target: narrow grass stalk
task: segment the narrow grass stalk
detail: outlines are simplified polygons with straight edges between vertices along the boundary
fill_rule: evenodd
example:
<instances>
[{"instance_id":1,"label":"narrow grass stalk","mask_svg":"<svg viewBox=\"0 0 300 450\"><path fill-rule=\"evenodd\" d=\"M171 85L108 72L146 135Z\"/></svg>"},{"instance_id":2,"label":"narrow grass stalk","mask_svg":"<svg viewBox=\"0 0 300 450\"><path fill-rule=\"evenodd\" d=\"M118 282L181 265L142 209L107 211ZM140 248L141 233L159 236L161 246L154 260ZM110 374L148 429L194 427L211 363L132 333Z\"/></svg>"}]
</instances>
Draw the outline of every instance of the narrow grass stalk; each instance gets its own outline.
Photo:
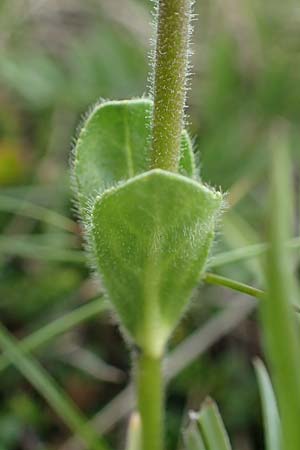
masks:
<instances>
[{"instance_id":1,"label":"narrow grass stalk","mask_svg":"<svg viewBox=\"0 0 300 450\"><path fill-rule=\"evenodd\" d=\"M142 431L141 435L142 445L141 450L163 450L163 405L164 401L162 372L161 365L161 359L142 353L137 358L137 362L136 367L138 407L142 424Z\"/></svg>"},{"instance_id":2,"label":"narrow grass stalk","mask_svg":"<svg viewBox=\"0 0 300 450\"><path fill-rule=\"evenodd\" d=\"M202 437L205 444L207 450L232 450L232 448L221 415L215 402L211 398L207 398L204 402L200 411L198 422Z\"/></svg>"},{"instance_id":3,"label":"narrow grass stalk","mask_svg":"<svg viewBox=\"0 0 300 450\"><path fill-rule=\"evenodd\" d=\"M57 212L52 210L35 204L23 199L20 199L5 195L1 194L0 197L0 211L8 212L44 222L45 223L59 228L69 232L76 232L76 224L70 219L62 215Z\"/></svg>"},{"instance_id":4,"label":"narrow grass stalk","mask_svg":"<svg viewBox=\"0 0 300 450\"><path fill-rule=\"evenodd\" d=\"M261 290L235 280L215 274L208 272L206 272L203 277L202 280L206 283L222 286L226 287L231 289L259 299L265 298L265 292Z\"/></svg>"},{"instance_id":5,"label":"narrow grass stalk","mask_svg":"<svg viewBox=\"0 0 300 450\"><path fill-rule=\"evenodd\" d=\"M152 157L151 164L152 168L159 168L171 171L177 171L180 151L180 143L183 126L188 66L191 11L191 0L158 0L157 9L157 33L154 63L153 87L154 107L152 125Z\"/></svg>"},{"instance_id":6,"label":"narrow grass stalk","mask_svg":"<svg viewBox=\"0 0 300 450\"><path fill-rule=\"evenodd\" d=\"M296 300L297 294L291 261L287 252L285 243L291 231L292 219L291 215L292 203L292 174L286 142L282 142L282 136L277 136L273 141L271 164L271 194L269 232L270 240L270 247L267 253L267 263L266 276L268 288L267 301L261 303L262 318L267 352L271 365L275 390L278 400L283 433L283 450L300 450L300 429L299 425L300 409L300 346L296 323L296 317L292 314L291 302Z\"/></svg>"},{"instance_id":7,"label":"narrow grass stalk","mask_svg":"<svg viewBox=\"0 0 300 450\"><path fill-rule=\"evenodd\" d=\"M258 289L244 283L225 277L208 272L203 275L202 281L206 283L225 287L235 291L240 292L252 297L260 300L268 298L265 291ZM292 306L295 312L300 313L300 306L294 302L293 302Z\"/></svg>"},{"instance_id":8,"label":"narrow grass stalk","mask_svg":"<svg viewBox=\"0 0 300 450\"><path fill-rule=\"evenodd\" d=\"M14 236L0 236L0 252L6 255L17 255L21 257L48 261L67 262L77 264L85 264L87 259L85 253L82 251L65 248L61 248L35 242L34 240L27 237L26 239Z\"/></svg>"},{"instance_id":9,"label":"narrow grass stalk","mask_svg":"<svg viewBox=\"0 0 300 450\"><path fill-rule=\"evenodd\" d=\"M130 418L127 435L126 450L140 450L141 446L141 422L139 414L137 412L133 412Z\"/></svg>"},{"instance_id":10,"label":"narrow grass stalk","mask_svg":"<svg viewBox=\"0 0 300 450\"><path fill-rule=\"evenodd\" d=\"M29 356L26 355L18 346L16 341L8 332L3 325L0 324L0 346L5 351L7 356L10 360L22 374L37 390L46 400L53 409L69 427L73 432L78 434L89 450L107 450L107 446L101 441L101 439L89 424L76 406L56 384L55 382L39 364L39 363Z\"/></svg>"},{"instance_id":11,"label":"narrow grass stalk","mask_svg":"<svg viewBox=\"0 0 300 450\"><path fill-rule=\"evenodd\" d=\"M93 317L97 316L108 309L108 304L104 302L103 295L101 298L91 301L84 305L54 320L26 337L18 343L18 347L25 353L29 353L40 348L63 333L79 325ZM9 358L5 353L0 356L0 372L6 369L11 363Z\"/></svg>"},{"instance_id":12,"label":"narrow grass stalk","mask_svg":"<svg viewBox=\"0 0 300 450\"><path fill-rule=\"evenodd\" d=\"M209 268L214 268L229 264L231 264L242 261L252 258L256 258L264 254L268 251L269 247L268 243L258 243L260 244L255 244L220 253L212 257L208 264ZM296 250L300 249L300 237L295 237L295 238L288 240L284 243L287 251Z\"/></svg>"}]
</instances>

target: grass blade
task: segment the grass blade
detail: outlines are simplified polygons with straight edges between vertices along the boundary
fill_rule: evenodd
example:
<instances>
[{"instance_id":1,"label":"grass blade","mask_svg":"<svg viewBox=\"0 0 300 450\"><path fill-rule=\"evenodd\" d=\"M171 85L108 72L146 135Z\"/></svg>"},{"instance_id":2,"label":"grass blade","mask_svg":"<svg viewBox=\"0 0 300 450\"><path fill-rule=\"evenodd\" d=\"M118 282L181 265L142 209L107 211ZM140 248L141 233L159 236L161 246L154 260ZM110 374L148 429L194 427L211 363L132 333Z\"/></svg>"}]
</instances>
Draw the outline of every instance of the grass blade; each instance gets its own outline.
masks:
<instances>
[{"instance_id":1,"label":"grass blade","mask_svg":"<svg viewBox=\"0 0 300 450\"><path fill-rule=\"evenodd\" d=\"M265 293L261 290L248 285L229 278L218 275L210 272L206 272L201 279L206 283L212 284L229 288L236 291L240 292L255 298L260 299L265 298Z\"/></svg>"},{"instance_id":2,"label":"grass blade","mask_svg":"<svg viewBox=\"0 0 300 450\"><path fill-rule=\"evenodd\" d=\"M235 249L251 245L255 245L260 242L260 238L250 224L232 207L224 216L222 226L222 232L224 232L224 237L225 241L229 244L230 248ZM262 273L261 266L261 260L251 258L244 261L244 265L247 272L253 274L255 278L260 281Z\"/></svg>"},{"instance_id":3,"label":"grass blade","mask_svg":"<svg viewBox=\"0 0 300 450\"><path fill-rule=\"evenodd\" d=\"M12 236L2 236L0 239L0 252L1 252L7 255L18 256L26 258L30 258L44 260L48 261L65 262L80 264L86 263L86 257L83 251L60 248L33 242L28 238L23 238Z\"/></svg>"},{"instance_id":4,"label":"grass blade","mask_svg":"<svg viewBox=\"0 0 300 450\"><path fill-rule=\"evenodd\" d=\"M206 446L206 450L231 450L231 446L224 424L216 404L211 398L207 398L204 403L200 411L198 421L201 433Z\"/></svg>"},{"instance_id":5,"label":"grass blade","mask_svg":"<svg viewBox=\"0 0 300 450\"><path fill-rule=\"evenodd\" d=\"M206 448L203 440L197 425L194 420L192 420L185 431L184 430L183 436L185 447L186 450L206 450Z\"/></svg>"},{"instance_id":6,"label":"grass blade","mask_svg":"<svg viewBox=\"0 0 300 450\"><path fill-rule=\"evenodd\" d=\"M15 366L22 374L37 390L45 399L54 410L74 433L78 434L89 450L107 450L107 447L101 440L94 430L89 426L87 421L75 405L56 384L54 380L47 373L37 361L27 355L19 349L17 342L14 337L10 335L2 324L0 324L0 345L7 356Z\"/></svg>"},{"instance_id":7,"label":"grass blade","mask_svg":"<svg viewBox=\"0 0 300 450\"><path fill-rule=\"evenodd\" d=\"M283 436L283 449L288 450L300 450L300 429L299 425L300 409L300 361L299 357L300 351L299 338L296 326L296 319L289 305L297 298L292 266L285 243L290 234L292 219L291 215L292 203L292 188L291 184L292 174L286 142L283 142L282 136L276 134L276 139L273 139L271 154L271 191L269 232L270 240L270 246L267 256L266 278L268 290L267 301L261 303L261 311L267 354L270 363L274 381L274 387L278 401L281 419Z\"/></svg>"},{"instance_id":8,"label":"grass blade","mask_svg":"<svg viewBox=\"0 0 300 450\"><path fill-rule=\"evenodd\" d=\"M262 361L257 359L254 364L259 386L261 400L262 404L265 435L266 450L282 450L281 439L281 428L279 416L276 399L270 379L267 371Z\"/></svg>"},{"instance_id":9,"label":"grass blade","mask_svg":"<svg viewBox=\"0 0 300 450\"><path fill-rule=\"evenodd\" d=\"M126 450L140 450L141 448L141 420L139 415L137 412L133 412L130 418L128 429L127 439L126 446Z\"/></svg>"},{"instance_id":10,"label":"grass blade","mask_svg":"<svg viewBox=\"0 0 300 450\"><path fill-rule=\"evenodd\" d=\"M104 300L102 295L101 297L82 306L60 317L24 338L18 345L24 353L29 353L41 347L53 339L72 328L105 311L109 308L108 304ZM6 354L0 355L0 372L2 371L10 365L10 361Z\"/></svg>"},{"instance_id":11,"label":"grass blade","mask_svg":"<svg viewBox=\"0 0 300 450\"><path fill-rule=\"evenodd\" d=\"M202 276L202 281L206 283L224 287L228 288L235 291L240 292L247 295L260 300L266 299L266 292L262 290L253 287L244 283L225 277L213 273L207 272ZM300 311L300 306L294 302L292 305L294 310L299 313Z\"/></svg>"},{"instance_id":12,"label":"grass blade","mask_svg":"<svg viewBox=\"0 0 300 450\"><path fill-rule=\"evenodd\" d=\"M251 245L233 250L220 253L212 257L209 262L208 265L209 268L214 268L242 261L248 259L252 258L256 258L266 253L269 247L267 243L263 242L258 244ZM300 247L300 237L296 237L286 241L285 245L286 245L287 250L298 250Z\"/></svg>"},{"instance_id":13,"label":"grass blade","mask_svg":"<svg viewBox=\"0 0 300 450\"><path fill-rule=\"evenodd\" d=\"M45 223L70 232L74 232L76 229L76 224L70 219L50 209L37 205L26 200L15 198L6 195L0 194L0 211L12 213L24 216L32 219L41 221Z\"/></svg>"}]
</instances>

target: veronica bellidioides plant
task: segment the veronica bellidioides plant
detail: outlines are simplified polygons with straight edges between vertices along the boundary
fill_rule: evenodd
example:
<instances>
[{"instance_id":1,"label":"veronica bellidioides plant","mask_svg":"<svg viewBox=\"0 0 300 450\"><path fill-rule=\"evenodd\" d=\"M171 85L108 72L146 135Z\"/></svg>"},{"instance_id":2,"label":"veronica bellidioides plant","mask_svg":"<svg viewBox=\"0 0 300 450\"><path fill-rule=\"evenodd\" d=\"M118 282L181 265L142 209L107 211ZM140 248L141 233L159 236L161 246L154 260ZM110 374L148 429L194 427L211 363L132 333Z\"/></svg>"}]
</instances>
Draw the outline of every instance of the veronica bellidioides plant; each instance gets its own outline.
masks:
<instances>
[{"instance_id":1,"label":"veronica bellidioides plant","mask_svg":"<svg viewBox=\"0 0 300 450\"><path fill-rule=\"evenodd\" d=\"M137 400L142 426L142 450L161 450L163 446L163 386L161 370L161 363L168 340L188 304L193 289L201 279L213 240L216 220L222 206L222 194L202 184L196 173L191 141L183 127L187 77L189 62L189 38L191 30L191 0L159 0L156 5L157 24L151 99L141 99L104 102L97 105L87 119L80 133L75 150L73 170L79 210L86 232L88 244L107 295L116 312L124 335L134 349L138 349L134 357L136 368Z\"/></svg>"}]
</instances>

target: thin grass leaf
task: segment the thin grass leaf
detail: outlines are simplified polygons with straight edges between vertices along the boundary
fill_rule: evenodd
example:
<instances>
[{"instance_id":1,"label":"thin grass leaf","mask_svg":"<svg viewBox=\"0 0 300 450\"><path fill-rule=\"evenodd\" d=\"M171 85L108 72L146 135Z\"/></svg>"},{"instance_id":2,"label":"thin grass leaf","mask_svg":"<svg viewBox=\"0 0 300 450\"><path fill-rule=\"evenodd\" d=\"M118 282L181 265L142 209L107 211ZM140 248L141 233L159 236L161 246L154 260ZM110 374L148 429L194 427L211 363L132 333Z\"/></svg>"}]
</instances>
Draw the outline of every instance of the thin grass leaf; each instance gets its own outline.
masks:
<instances>
[{"instance_id":1,"label":"thin grass leaf","mask_svg":"<svg viewBox=\"0 0 300 450\"><path fill-rule=\"evenodd\" d=\"M6 195L0 194L0 211L13 213L19 215L27 217L32 219L41 221L45 223L70 232L74 232L76 228L76 224L70 219L50 209L37 205L26 200L15 198Z\"/></svg>"},{"instance_id":2,"label":"thin grass leaf","mask_svg":"<svg viewBox=\"0 0 300 450\"><path fill-rule=\"evenodd\" d=\"M198 422L199 426L205 446L205 450L231 450L231 446L228 435L225 428L223 421L216 404L212 399L208 398L204 402L199 414Z\"/></svg>"},{"instance_id":3,"label":"thin grass leaf","mask_svg":"<svg viewBox=\"0 0 300 450\"><path fill-rule=\"evenodd\" d=\"M127 435L126 450L141 450L141 421L140 416L137 412L133 412L131 415L128 427Z\"/></svg>"},{"instance_id":4,"label":"thin grass leaf","mask_svg":"<svg viewBox=\"0 0 300 450\"><path fill-rule=\"evenodd\" d=\"M226 287L231 289L245 294L258 299L262 299L265 298L265 292L259 289L253 287L241 282L209 272L207 272L203 275L202 280L203 282L220 286Z\"/></svg>"},{"instance_id":5,"label":"thin grass leaf","mask_svg":"<svg viewBox=\"0 0 300 450\"><path fill-rule=\"evenodd\" d=\"M263 243L251 245L233 250L220 253L212 256L208 264L208 268L214 268L242 261L248 259L252 258L256 258L266 253L269 247L268 244L263 242ZM300 247L300 237L296 237L286 241L285 244L288 251L294 250L298 250Z\"/></svg>"},{"instance_id":6,"label":"thin grass leaf","mask_svg":"<svg viewBox=\"0 0 300 450\"><path fill-rule=\"evenodd\" d=\"M29 238L24 238L9 236L0 236L0 252L5 255L18 256L25 258L29 258L47 261L64 262L79 264L86 263L86 257L84 252L75 250L60 248L44 244L41 244L34 242Z\"/></svg>"},{"instance_id":7,"label":"thin grass leaf","mask_svg":"<svg viewBox=\"0 0 300 450\"><path fill-rule=\"evenodd\" d=\"M10 335L2 324L0 324L0 345L11 362L45 399L57 414L68 426L72 432L78 434L83 442L85 442L87 450L108 450L106 445L89 424L73 402L66 395L59 387L56 383L37 361L24 353L18 346L18 344L14 337Z\"/></svg>"},{"instance_id":8,"label":"thin grass leaf","mask_svg":"<svg viewBox=\"0 0 300 450\"><path fill-rule=\"evenodd\" d=\"M261 303L261 313L266 347L274 382L274 386L279 407L282 426L283 440L283 449L288 450L300 450L300 429L299 425L300 409L300 346L298 330L296 324L296 318L290 307L291 303L297 301L298 295L296 290L292 264L285 243L291 234L292 218L292 201L293 197L292 184L292 172L287 143L281 133L281 126L272 140L270 167L271 185L271 192L268 231L269 229L270 246L266 259L267 301Z\"/></svg>"},{"instance_id":9,"label":"thin grass leaf","mask_svg":"<svg viewBox=\"0 0 300 450\"><path fill-rule=\"evenodd\" d=\"M29 353L42 347L55 338L67 331L100 314L108 309L109 305L104 300L102 295L100 298L89 302L86 304L60 317L24 338L18 345L24 353ZM4 354L0 356L0 372L6 369L11 363L8 357Z\"/></svg>"},{"instance_id":10,"label":"thin grass leaf","mask_svg":"<svg viewBox=\"0 0 300 450\"><path fill-rule=\"evenodd\" d=\"M225 287L235 291L240 292L247 295L260 300L268 298L265 291L258 289L244 283L225 277L209 272L205 272L202 277L202 281L209 284ZM294 302L292 305L294 310L299 313L300 311L300 306Z\"/></svg>"},{"instance_id":11,"label":"thin grass leaf","mask_svg":"<svg viewBox=\"0 0 300 450\"><path fill-rule=\"evenodd\" d=\"M231 209L224 215L222 225L222 230L224 233L224 238L229 244L231 248L239 248L244 247L249 245L253 245L257 244L260 240L256 233L249 224L243 219L241 215L237 213L234 209ZM245 261L245 266L249 272L253 274L257 280L261 280L261 275L262 273L260 260L250 258Z\"/></svg>"},{"instance_id":12,"label":"thin grass leaf","mask_svg":"<svg viewBox=\"0 0 300 450\"><path fill-rule=\"evenodd\" d=\"M277 405L277 403L273 389L272 384L267 371L262 361L257 358L254 363L256 374L258 381L262 405L264 424L265 436L265 440L266 450L282 450L281 433L281 427Z\"/></svg>"}]
</instances>

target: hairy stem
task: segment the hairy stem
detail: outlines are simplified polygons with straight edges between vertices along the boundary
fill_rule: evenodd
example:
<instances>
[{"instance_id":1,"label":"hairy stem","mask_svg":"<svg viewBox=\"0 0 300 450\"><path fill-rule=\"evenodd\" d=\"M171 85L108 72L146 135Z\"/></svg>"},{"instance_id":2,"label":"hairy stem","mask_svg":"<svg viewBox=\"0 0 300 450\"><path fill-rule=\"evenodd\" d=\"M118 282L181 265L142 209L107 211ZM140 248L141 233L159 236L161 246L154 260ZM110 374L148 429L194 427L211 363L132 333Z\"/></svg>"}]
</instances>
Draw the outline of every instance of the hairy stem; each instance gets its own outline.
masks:
<instances>
[{"instance_id":1,"label":"hairy stem","mask_svg":"<svg viewBox=\"0 0 300 450\"><path fill-rule=\"evenodd\" d=\"M152 144L151 167L172 171L177 171L180 152L181 133L183 128L186 91L186 84L188 68L189 41L192 0L158 0L157 22L157 33L154 64L154 78L153 82L154 106L152 125Z\"/></svg>"},{"instance_id":2,"label":"hairy stem","mask_svg":"<svg viewBox=\"0 0 300 450\"><path fill-rule=\"evenodd\" d=\"M156 47L155 51L153 88L154 104L152 123L152 139L151 168L158 168L177 172L180 153L181 134L183 128L187 73L188 69L188 50L191 12L191 0L158 0ZM163 385L161 369L161 359L142 351L137 360L137 393L138 407L142 424L142 450L163 450L163 420L164 400Z\"/></svg>"},{"instance_id":3,"label":"hairy stem","mask_svg":"<svg viewBox=\"0 0 300 450\"><path fill-rule=\"evenodd\" d=\"M157 358L143 353L138 357L137 364L137 402L142 424L142 431L141 435L142 445L141 450L163 450L163 401L163 386L161 364L161 358Z\"/></svg>"}]
</instances>

